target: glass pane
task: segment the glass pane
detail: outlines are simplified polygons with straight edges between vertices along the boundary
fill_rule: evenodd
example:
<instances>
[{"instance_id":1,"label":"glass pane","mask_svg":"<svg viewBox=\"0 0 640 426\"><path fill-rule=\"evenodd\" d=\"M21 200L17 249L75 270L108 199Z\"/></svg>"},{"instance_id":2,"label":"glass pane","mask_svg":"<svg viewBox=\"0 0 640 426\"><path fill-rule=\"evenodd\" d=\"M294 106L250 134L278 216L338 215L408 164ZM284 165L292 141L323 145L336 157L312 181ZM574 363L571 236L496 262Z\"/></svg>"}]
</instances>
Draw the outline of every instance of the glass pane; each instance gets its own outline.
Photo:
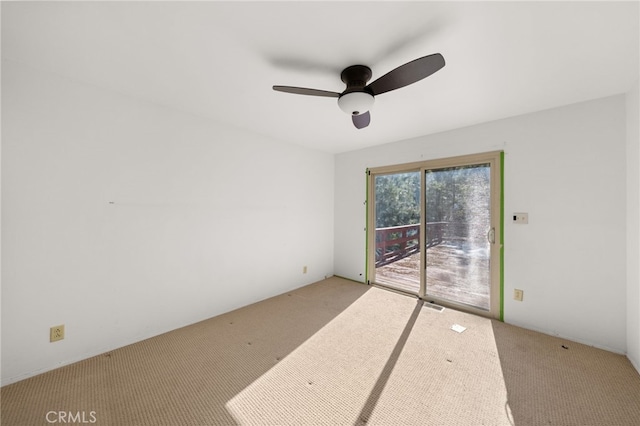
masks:
<instances>
[{"instance_id":1,"label":"glass pane","mask_svg":"<svg viewBox=\"0 0 640 426\"><path fill-rule=\"evenodd\" d=\"M378 175L374 177L375 193L375 225L376 229L375 256L375 282L418 294L420 284L420 171L382 175Z\"/></svg>"},{"instance_id":2,"label":"glass pane","mask_svg":"<svg viewBox=\"0 0 640 426\"><path fill-rule=\"evenodd\" d=\"M490 164L484 164L425 171L426 217L427 222L425 243L426 263L426 295L489 310L490 306L490 247L487 235L491 228L490 221Z\"/></svg>"}]
</instances>

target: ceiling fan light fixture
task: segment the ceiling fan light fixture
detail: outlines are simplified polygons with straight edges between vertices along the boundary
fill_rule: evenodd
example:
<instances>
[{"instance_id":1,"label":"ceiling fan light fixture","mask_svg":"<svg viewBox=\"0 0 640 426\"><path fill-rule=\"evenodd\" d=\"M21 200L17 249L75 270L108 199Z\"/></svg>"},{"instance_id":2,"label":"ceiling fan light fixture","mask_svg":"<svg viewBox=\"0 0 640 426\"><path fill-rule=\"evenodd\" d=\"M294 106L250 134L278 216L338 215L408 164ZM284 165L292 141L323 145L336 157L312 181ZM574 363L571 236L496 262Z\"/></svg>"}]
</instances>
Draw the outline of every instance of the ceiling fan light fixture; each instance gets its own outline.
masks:
<instances>
[{"instance_id":1,"label":"ceiling fan light fixture","mask_svg":"<svg viewBox=\"0 0 640 426\"><path fill-rule=\"evenodd\" d=\"M342 111L350 115L359 115L370 110L374 102L374 96L364 91L355 91L347 93L340 96L338 100L338 104Z\"/></svg>"}]
</instances>

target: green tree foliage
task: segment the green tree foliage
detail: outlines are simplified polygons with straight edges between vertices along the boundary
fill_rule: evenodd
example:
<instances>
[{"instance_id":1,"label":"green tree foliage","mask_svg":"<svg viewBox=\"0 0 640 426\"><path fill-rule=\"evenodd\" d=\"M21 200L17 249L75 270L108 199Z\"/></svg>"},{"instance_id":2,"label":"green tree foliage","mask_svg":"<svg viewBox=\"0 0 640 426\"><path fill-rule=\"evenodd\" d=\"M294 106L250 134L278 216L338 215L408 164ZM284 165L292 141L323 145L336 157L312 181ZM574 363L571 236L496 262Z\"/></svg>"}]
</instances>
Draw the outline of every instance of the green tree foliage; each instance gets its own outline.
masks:
<instances>
[{"instance_id":1,"label":"green tree foliage","mask_svg":"<svg viewBox=\"0 0 640 426\"><path fill-rule=\"evenodd\" d=\"M459 167L447 169L431 170L426 173L426 208L427 222L448 222L448 237L483 239L490 226L490 211L489 207L490 193L490 181L489 168L485 165L472 165L474 166Z\"/></svg>"},{"instance_id":2,"label":"green tree foliage","mask_svg":"<svg viewBox=\"0 0 640 426\"><path fill-rule=\"evenodd\" d=\"M443 221L452 222L468 222L472 216L487 210L489 195L489 168L485 166L467 166L446 169L432 170L427 171L426 178L426 194L427 222Z\"/></svg>"},{"instance_id":3,"label":"green tree foliage","mask_svg":"<svg viewBox=\"0 0 640 426\"><path fill-rule=\"evenodd\" d=\"M488 223L490 181L489 176L489 167L485 165L474 165L468 166L426 171L426 222ZM375 176L376 228L399 226L420 223L420 171Z\"/></svg>"},{"instance_id":4,"label":"green tree foliage","mask_svg":"<svg viewBox=\"0 0 640 426\"><path fill-rule=\"evenodd\" d=\"M420 172L409 172L375 176L375 196L376 228L390 227L413 224L418 224L420 221Z\"/></svg>"}]
</instances>

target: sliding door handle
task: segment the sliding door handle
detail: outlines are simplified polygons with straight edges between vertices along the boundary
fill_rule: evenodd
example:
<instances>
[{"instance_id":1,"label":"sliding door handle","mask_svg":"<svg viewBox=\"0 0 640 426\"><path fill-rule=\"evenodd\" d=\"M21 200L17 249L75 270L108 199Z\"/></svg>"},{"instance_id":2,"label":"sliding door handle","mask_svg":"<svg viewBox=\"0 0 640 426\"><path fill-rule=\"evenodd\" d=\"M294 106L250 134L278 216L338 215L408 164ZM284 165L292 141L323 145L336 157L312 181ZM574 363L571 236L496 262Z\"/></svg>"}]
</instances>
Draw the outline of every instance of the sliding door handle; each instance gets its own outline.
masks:
<instances>
[{"instance_id":1,"label":"sliding door handle","mask_svg":"<svg viewBox=\"0 0 640 426\"><path fill-rule=\"evenodd\" d=\"M495 244L495 228L491 228L488 232L487 235L487 239L490 244Z\"/></svg>"}]
</instances>

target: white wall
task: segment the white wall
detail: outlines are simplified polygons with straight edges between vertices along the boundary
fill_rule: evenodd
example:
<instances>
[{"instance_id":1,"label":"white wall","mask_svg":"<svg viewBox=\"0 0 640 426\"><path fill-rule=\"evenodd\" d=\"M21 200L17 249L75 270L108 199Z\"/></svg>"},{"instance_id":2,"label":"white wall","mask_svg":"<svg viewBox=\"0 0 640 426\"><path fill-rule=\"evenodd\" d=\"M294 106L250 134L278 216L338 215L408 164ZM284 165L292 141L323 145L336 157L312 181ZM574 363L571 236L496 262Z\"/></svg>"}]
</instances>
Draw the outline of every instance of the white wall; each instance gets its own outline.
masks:
<instances>
[{"instance_id":1,"label":"white wall","mask_svg":"<svg viewBox=\"0 0 640 426\"><path fill-rule=\"evenodd\" d=\"M2 384L13 381L186 325L324 278L333 273L333 156L282 143L114 93L22 67L14 62L2 63ZM66 340L49 344L49 326L66 324ZM305 264L309 273L301 273Z\"/></svg>"},{"instance_id":2,"label":"white wall","mask_svg":"<svg viewBox=\"0 0 640 426\"><path fill-rule=\"evenodd\" d=\"M629 92L626 97L627 103L627 355L636 368L640 373L640 117L639 98L640 86L636 85L635 89Z\"/></svg>"},{"instance_id":3,"label":"white wall","mask_svg":"<svg viewBox=\"0 0 640 426\"><path fill-rule=\"evenodd\" d=\"M622 353L626 351L626 312L625 210L627 194L625 188L625 96L620 95L395 143L336 156L335 274L362 281L365 267L365 168L504 149L505 155L505 215L517 212L529 212L529 225L514 225L506 219L504 232L505 246L505 321L514 324ZM510 296L515 288L524 289L524 302L516 302Z\"/></svg>"}]
</instances>

